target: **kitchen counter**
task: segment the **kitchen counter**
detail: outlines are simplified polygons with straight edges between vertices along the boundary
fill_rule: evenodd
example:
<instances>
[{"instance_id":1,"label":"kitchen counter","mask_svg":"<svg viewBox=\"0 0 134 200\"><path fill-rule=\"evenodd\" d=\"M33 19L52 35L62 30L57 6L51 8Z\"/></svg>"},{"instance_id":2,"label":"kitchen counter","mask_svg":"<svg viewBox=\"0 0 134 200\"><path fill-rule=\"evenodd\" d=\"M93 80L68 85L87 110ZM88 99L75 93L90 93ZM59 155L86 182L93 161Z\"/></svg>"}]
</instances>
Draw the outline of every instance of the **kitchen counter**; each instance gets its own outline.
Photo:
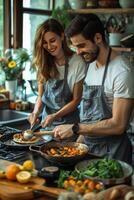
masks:
<instances>
[{"instance_id":1,"label":"kitchen counter","mask_svg":"<svg viewBox=\"0 0 134 200\"><path fill-rule=\"evenodd\" d=\"M30 159L34 162L35 166L36 169L39 170L43 168L44 167L49 166L54 164L49 162L46 159L39 154L37 153L31 152L27 149L23 149L19 150L21 154L21 155L15 158L11 161L21 164L26 160ZM18 124L13 124L12 127L17 128L23 130L28 129L29 127L29 125L28 120L26 123ZM12 153L17 153L18 150L17 149L13 149L11 150L10 148L6 148L7 152L9 156L9 152ZM42 199L49 200L53 200L56 198L50 197L47 195L47 196L37 199L40 200L44 200ZM134 177L133 175L132 182L133 187L134 185ZM73 167L72 167L68 167L70 168L64 168L68 170L73 169ZM5 148L1 147L3 151ZM1 151L0 154L1 156Z\"/></svg>"},{"instance_id":2,"label":"kitchen counter","mask_svg":"<svg viewBox=\"0 0 134 200\"><path fill-rule=\"evenodd\" d=\"M24 125L27 120L27 119L29 115L30 114L26 112L16 111L17 110L3 109L5 110L0 110L0 125L5 125L3 124L11 125L15 125L15 127L17 123L20 122Z\"/></svg>"}]
</instances>

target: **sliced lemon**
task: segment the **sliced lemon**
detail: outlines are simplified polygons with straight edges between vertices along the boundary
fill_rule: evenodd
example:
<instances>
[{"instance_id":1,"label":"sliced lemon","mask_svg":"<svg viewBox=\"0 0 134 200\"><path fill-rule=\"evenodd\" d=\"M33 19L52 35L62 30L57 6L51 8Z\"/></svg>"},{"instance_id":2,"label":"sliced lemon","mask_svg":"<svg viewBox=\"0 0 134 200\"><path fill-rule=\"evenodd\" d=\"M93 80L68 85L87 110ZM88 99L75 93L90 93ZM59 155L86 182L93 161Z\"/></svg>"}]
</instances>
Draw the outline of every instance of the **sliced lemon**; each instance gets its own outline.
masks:
<instances>
[{"instance_id":1,"label":"sliced lemon","mask_svg":"<svg viewBox=\"0 0 134 200\"><path fill-rule=\"evenodd\" d=\"M28 183L30 181L31 177L31 173L27 171L23 171L19 172L16 176L17 181L21 183Z\"/></svg>"},{"instance_id":2,"label":"sliced lemon","mask_svg":"<svg viewBox=\"0 0 134 200\"><path fill-rule=\"evenodd\" d=\"M5 171L4 170L0 170L0 178L5 178L6 176Z\"/></svg>"},{"instance_id":3,"label":"sliced lemon","mask_svg":"<svg viewBox=\"0 0 134 200\"><path fill-rule=\"evenodd\" d=\"M23 164L23 166L24 170L31 171L34 169L34 164L32 160L26 160Z\"/></svg>"}]
</instances>

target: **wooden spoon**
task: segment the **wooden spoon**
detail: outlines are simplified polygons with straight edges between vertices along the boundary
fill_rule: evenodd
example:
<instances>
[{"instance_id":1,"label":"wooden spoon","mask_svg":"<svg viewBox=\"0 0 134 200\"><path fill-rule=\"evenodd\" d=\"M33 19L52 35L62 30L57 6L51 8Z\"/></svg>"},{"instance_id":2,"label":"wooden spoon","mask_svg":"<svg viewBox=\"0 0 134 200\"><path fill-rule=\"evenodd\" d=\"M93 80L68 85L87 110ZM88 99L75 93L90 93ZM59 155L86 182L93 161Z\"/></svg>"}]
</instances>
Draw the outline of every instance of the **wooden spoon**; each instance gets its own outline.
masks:
<instances>
[{"instance_id":1,"label":"wooden spoon","mask_svg":"<svg viewBox=\"0 0 134 200\"><path fill-rule=\"evenodd\" d=\"M54 131L50 131L36 132L32 132L29 128L29 130L24 131L23 136L25 140L29 140L30 139L34 136L40 136L49 135L53 136L54 135Z\"/></svg>"}]
</instances>

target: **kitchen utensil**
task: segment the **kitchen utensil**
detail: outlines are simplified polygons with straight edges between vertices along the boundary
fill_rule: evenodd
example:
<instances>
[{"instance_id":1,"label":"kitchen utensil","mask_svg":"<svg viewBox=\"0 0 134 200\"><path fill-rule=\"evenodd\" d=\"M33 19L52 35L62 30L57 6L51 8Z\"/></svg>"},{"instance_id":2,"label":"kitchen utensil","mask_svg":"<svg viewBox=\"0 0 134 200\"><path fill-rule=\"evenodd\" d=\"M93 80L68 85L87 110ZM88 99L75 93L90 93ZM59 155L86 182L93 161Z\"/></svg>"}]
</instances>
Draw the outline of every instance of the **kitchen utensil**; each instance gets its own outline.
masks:
<instances>
[{"instance_id":1,"label":"kitchen utensil","mask_svg":"<svg viewBox=\"0 0 134 200\"><path fill-rule=\"evenodd\" d=\"M118 178L104 178L88 177L88 178L98 181L105 183L103 184L109 187L110 186L120 184L125 184L129 183L130 185L132 174L133 174L133 170L131 166L128 164L122 161L119 161L118 159L119 164L120 163L123 170L124 175L122 176L124 177ZM101 159L95 159L93 160L85 160L80 162L76 164L75 169L79 172L83 172L91 162L95 161L99 161ZM87 178L86 174L85 177L86 178Z\"/></svg>"},{"instance_id":2,"label":"kitchen utensil","mask_svg":"<svg viewBox=\"0 0 134 200\"><path fill-rule=\"evenodd\" d=\"M36 123L31 126L30 130L33 132L34 132L40 129L41 128L42 128L40 121L39 123Z\"/></svg>"},{"instance_id":3,"label":"kitchen utensil","mask_svg":"<svg viewBox=\"0 0 134 200\"><path fill-rule=\"evenodd\" d=\"M106 25L106 29L108 33L123 33L125 31L125 27L126 25L124 20L116 17L112 15L107 19Z\"/></svg>"},{"instance_id":4,"label":"kitchen utensil","mask_svg":"<svg viewBox=\"0 0 134 200\"><path fill-rule=\"evenodd\" d=\"M55 180L58 179L59 173L60 172L58 167L54 166L45 166L47 167L43 167L41 170L37 171L39 170L36 170L32 173L39 177L41 177L45 179L46 183L47 186L51 186L55 185Z\"/></svg>"},{"instance_id":5,"label":"kitchen utensil","mask_svg":"<svg viewBox=\"0 0 134 200\"><path fill-rule=\"evenodd\" d=\"M19 134L14 134L13 136L13 140L15 143L24 144L34 144L40 141L42 139L34 136L33 138L33 136L29 139L30 138L25 139L22 133L17 133Z\"/></svg>"},{"instance_id":6,"label":"kitchen utensil","mask_svg":"<svg viewBox=\"0 0 134 200\"><path fill-rule=\"evenodd\" d=\"M124 37L120 40L121 44L122 45L129 48L129 47L132 48L134 47L134 34L129 34L129 35Z\"/></svg>"},{"instance_id":7,"label":"kitchen utensil","mask_svg":"<svg viewBox=\"0 0 134 200\"><path fill-rule=\"evenodd\" d=\"M9 135L7 134L8 135L3 135L1 138L1 144L9 148L19 150L29 149L29 146L32 144L20 144L13 141L13 135ZM44 135L46 136L42 136L39 141L31 145L36 146L43 145L43 144L51 141L52 140L52 136L48 135Z\"/></svg>"},{"instance_id":8,"label":"kitchen utensil","mask_svg":"<svg viewBox=\"0 0 134 200\"><path fill-rule=\"evenodd\" d=\"M33 136L33 132L40 129L41 128L42 128L41 124L39 123L41 122L37 123L36 123L31 126L31 128L24 131L23 134L24 139L27 140L31 139Z\"/></svg>"},{"instance_id":9,"label":"kitchen utensil","mask_svg":"<svg viewBox=\"0 0 134 200\"><path fill-rule=\"evenodd\" d=\"M32 132L27 130L27 131L23 133L24 137L24 139L28 140L32 138L34 136L38 136L36 137L48 135L53 136L54 134L54 132L53 131L49 131L37 132Z\"/></svg>"},{"instance_id":10,"label":"kitchen utensil","mask_svg":"<svg viewBox=\"0 0 134 200\"><path fill-rule=\"evenodd\" d=\"M67 142L69 143L63 142L52 141L44 145L40 146L32 146L32 145L29 147L30 151L36 152L40 154L49 161L53 163L54 165L59 166L73 165L84 158L88 155L90 157L91 155L92 159L94 156L96 159L96 155L92 154L90 154L88 146L84 144L75 142ZM52 148L66 147L64 146L70 147L74 147L83 151L84 152L80 155L77 155L68 157L60 156L56 156L48 155L48 153L46 152Z\"/></svg>"},{"instance_id":11,"label":"kitchen utensil","mask_svg":"<svg viewBox=\"0 0 134 200\"><path fill-rule=\"evenodd\" d=\"M41 122L35 124L30 128L32 129L26 130L25 130L23 134L24 138L24 139L28 140L32 138L34 136L42 136L49 135L53 136L54 134L54 132L52 131L47 131L39 132L41 131L37 132L36 131L43 127L41 125L40 123Z\"/></svg>"}]
</instances>

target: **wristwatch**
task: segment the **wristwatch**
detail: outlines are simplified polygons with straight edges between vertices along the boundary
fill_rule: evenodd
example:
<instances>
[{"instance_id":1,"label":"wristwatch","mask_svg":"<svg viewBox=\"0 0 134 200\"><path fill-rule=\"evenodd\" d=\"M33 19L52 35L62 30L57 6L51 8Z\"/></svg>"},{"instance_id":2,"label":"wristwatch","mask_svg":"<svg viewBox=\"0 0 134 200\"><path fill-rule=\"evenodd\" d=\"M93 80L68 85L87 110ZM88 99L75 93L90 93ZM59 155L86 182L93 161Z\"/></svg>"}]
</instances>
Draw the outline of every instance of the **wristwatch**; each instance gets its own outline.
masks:
<instances>
[{"instance_id":1,"label":"wristwatch","mask_svg":"<svg viewBox=\"0 0 134 200\"><path fill-rule=\"evenodd\" d=\"M76 123L72 126L72 130L74 134L78 134L79 129L79 125L80 124Z\"/></svg>"}]
</instances>

